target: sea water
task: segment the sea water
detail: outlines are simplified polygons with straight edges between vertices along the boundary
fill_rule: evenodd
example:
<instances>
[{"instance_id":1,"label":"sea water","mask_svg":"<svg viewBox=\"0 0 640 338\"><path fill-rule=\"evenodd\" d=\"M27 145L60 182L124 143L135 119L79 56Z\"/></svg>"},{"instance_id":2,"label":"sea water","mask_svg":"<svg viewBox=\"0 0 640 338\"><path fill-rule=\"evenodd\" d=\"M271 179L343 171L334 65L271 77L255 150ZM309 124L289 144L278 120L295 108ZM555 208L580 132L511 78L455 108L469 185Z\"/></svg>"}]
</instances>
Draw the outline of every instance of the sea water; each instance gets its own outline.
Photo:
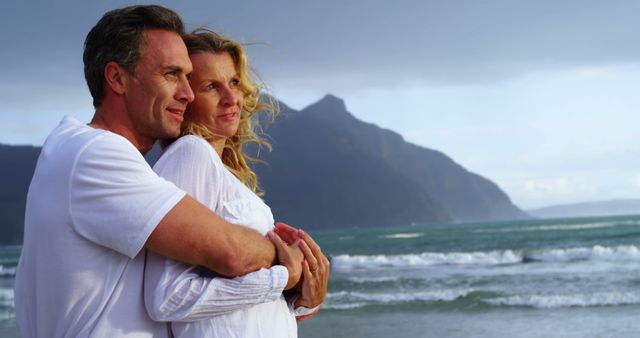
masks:
<instances>
[{"instance_id":1,"label":"sea water","mask_svg":"<svg viewBox=\"0 0 640 338\"><path fill-rule=\"evenodd\" d=\"M449 225L419 225L394 228L317 231L311 233L331 259L332 272L326 301L321 312L300 325L300 337L640 337L640 216ZM13 301L13 285L20 247L0 248L0 337L17 337Z\"/></svg>"}]
</instances>

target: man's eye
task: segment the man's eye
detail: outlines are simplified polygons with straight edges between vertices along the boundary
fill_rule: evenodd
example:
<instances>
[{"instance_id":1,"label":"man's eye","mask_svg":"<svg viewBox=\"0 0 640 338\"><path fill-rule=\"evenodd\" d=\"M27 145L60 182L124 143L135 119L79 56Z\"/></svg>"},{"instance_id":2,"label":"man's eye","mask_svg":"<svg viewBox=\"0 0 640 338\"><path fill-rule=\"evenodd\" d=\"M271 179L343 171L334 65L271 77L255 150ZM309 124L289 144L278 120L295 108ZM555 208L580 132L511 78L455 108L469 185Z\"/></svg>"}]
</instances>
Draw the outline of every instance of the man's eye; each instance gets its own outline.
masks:
<instances>
[{"instance_id":1,"label":"man's eye","mask_svg":"<svg viewBox=\"0 0 640 338\"><path fill-rule=\"evenodd\" d=\"M215 90L217 88L215 84L213 83L211 83L207 85L207 89L210 90Z\"/></svg>"}]
</instances>

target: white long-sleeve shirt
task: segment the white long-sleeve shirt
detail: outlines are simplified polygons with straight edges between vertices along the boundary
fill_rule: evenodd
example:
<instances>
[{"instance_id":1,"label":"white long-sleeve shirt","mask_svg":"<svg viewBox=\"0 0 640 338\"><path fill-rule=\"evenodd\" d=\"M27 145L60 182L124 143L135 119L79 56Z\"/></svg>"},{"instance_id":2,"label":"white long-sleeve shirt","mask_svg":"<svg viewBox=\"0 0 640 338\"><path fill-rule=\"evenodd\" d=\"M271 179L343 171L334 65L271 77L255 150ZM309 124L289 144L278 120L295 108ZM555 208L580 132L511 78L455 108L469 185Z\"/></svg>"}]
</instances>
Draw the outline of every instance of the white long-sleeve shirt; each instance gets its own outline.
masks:
<instances>
[{"instance_id":1,"label":"white long-sleeve shirt","mask_svg":"<svg viewBox=\"0 0 640 338\"><path fill-rule=\"evenodd\" d=\"M233 279L218 277L207 269L178 262L149 252L146 263L145 278L145 304L150 315L154 320L171 321L171 327L175 337L297 337L297 326L293 310L281 294L289 278L286 268L278 265L268 269L264 269ZM195 136L184 136L173 143L156 163L154 170L161 176L174 183L194 198L231 223L245 225L265 234L273 227L274 221L270 208L226 168L212 146L203 139Z\"/></svg>"}]
</instances>

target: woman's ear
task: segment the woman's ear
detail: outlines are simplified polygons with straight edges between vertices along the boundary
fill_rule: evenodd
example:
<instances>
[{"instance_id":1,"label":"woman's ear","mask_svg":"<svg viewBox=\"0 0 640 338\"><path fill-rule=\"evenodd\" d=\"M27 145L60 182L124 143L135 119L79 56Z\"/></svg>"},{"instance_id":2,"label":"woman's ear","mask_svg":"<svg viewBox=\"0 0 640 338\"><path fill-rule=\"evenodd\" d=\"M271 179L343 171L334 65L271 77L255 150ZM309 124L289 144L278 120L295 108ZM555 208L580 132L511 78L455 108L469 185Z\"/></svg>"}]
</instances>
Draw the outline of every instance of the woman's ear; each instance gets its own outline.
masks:
<instances>
[{"instance_id":1,"label":"woman's ear","mask_svg":"<svg viewBox=\"0 0 640 338\"><path fill-rule=\"evenodd\" d=\"M104 69L104 75L106 82L107 86L114 92L120 95L124 94L126 89L128 79L126 70L120 66L117 62L113 61L107 63Z\"/></svg>"}]
</instances>

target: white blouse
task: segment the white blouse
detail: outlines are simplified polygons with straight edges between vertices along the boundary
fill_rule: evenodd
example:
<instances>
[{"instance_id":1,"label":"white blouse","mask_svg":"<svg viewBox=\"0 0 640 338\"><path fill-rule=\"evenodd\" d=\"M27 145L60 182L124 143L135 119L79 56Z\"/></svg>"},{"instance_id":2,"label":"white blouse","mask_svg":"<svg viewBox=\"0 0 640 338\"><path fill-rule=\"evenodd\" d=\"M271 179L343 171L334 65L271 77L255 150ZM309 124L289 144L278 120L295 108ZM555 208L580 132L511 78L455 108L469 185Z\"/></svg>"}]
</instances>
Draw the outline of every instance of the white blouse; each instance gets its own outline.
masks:
<instances>
[{"instance_id":1,"label":"white blouse","mask_svg":"<svg viewBox=\"0 0 640 338\"><path fill-rule=\"evenodd\" d=\"M297 325L292 307L285 299L282 293L288 279L286 267L278 265L232 279L219 277L207 269L178 262L149 252L145 272L145 304L152 319L160 321L171 321L171 328L175 337L297 337ZM212 146L203 139L195 136L184 136L169 146L155 165L154 170L161 176L172 182L229 222L254 228L264 235L274 226L274 220L270 208L227 169Z\"/></svg>"}]
</instances>

